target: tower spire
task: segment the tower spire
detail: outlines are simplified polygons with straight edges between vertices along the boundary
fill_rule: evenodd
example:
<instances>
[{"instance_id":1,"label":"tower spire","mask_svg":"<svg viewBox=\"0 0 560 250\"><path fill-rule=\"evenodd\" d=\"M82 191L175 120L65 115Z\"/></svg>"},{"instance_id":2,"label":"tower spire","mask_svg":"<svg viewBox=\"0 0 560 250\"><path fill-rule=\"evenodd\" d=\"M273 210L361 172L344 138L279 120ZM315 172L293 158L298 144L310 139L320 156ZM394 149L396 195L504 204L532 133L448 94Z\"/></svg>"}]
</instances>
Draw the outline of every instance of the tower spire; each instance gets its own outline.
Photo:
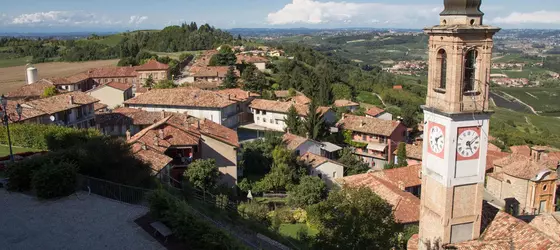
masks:
<instances>
[{"instance_id":1,"label":"tower spire","mask_svg":"<svg viewBox=\"0 0 560 250\"><path fill-rule=\"evenodd\" d=\"M440 16L458 15L475 16L482 16L485 14L479 10L482 3L482 0L444 0L444 4L445 8L440 14Z\"/></svg>"}]
</instances>

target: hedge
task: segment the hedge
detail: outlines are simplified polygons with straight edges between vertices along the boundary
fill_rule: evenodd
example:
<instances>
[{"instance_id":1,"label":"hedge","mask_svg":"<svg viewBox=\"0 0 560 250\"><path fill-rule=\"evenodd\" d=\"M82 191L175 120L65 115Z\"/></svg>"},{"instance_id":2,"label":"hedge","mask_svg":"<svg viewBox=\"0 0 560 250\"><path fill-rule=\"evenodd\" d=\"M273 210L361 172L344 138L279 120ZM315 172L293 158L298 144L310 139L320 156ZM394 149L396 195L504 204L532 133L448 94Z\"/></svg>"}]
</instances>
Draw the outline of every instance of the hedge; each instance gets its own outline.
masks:
<instances>
[{"instance_id":1,"label":"hedge","mask_svg":"<svg viewBox=\"0 0 560 250\"><path fill-rule=\"evenodd\" d=\"M77 168L74 164L66 162L62 162L57 164L45 164L38 170L33 173L32 182L32 186L39 198L48 199L66 196L72 194L75 190Z\"/></svg>"},{"instance_id":2,"label":"hedge","mask_svg":"<svg viewBox=\"0 0 560 250\"><path fill-rule=\"evenodd\" d=\"M56 150L72 146L83 142L90 138L102 136L100 132L94 129L81 130L72 128L53 125L35 124L10 124L10 133L12 145L16 146L41 150ZM0 129L0 144L8 145L7 131L4 129Z\"/></svg>"},{"instance_id":3,"label":"hedge","mask_svg":"<svg viewBox=\"0 0 560 250\"><path fill-rule=\"evenodd\" d=\"M173 230L175 236L189 244L193 249L213 249L220 250L247 249L245 247L221 230L201 219L197 215L193 214L191 209L186 202L180 200L165 191L160 189L150 192L147 197L150 209L150 214L156 219L160 220Z\"/></svg>"},{"instance_id":4,"label":"hedge","mask_svg":"<svg viewBox=\"0 0 560 250\"><path fill-rule=\"evenodd\" d=\"M6 168L6 175L9 179L9 182L7 186L8 190L13 191L27 191L31 189L31 183L33 172L37 171L44 165L47 158L42 156L34 156L23 161L17 162L11 165Z\"/></svg>"}]
</instances>

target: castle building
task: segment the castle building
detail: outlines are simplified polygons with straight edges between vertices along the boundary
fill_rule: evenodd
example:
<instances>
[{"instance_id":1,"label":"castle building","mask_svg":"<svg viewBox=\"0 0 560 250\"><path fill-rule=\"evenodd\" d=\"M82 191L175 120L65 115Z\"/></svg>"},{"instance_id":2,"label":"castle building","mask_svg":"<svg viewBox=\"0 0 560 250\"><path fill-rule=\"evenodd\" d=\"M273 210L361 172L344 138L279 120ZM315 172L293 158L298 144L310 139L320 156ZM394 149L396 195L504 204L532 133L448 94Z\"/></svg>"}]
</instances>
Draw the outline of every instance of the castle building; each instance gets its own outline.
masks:
<instances>
[{"instance_id":1,"label":"castle building","mask_svg":"<svg viewBox=\"0 0 560 250\"><path fill-rule=\"evenodd\" d=\"M493 35L500 29L483 24L483 14L480 10L481 0L444 0L445 10L441 12L439 25L423 29L429 37L429 75L426 105L423 106L425 123L422 170L422 188L419 237L419 249L427 249L430 244L445 244L462 242L478 238L480 234L481 218L489 127L489 120L492 113L488 108L489 81L493 43Z\"/></svg>"}]
</instances>

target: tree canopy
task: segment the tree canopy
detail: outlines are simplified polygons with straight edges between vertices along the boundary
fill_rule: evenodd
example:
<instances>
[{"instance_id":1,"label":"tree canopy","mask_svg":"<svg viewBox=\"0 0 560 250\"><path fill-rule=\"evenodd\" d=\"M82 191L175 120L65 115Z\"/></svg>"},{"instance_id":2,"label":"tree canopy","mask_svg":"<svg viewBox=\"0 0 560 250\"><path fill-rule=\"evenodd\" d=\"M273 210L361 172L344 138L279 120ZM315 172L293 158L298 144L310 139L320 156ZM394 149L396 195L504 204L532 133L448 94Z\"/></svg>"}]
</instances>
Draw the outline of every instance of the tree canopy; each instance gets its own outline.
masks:
<instances>
[{"instance_id":1,"label":"tree canopy","mask_svg":"<svg viewBox=\"0 0 560 250\"><path fill-rule=\"evenodd\" d=\"M215 187L219 174L218 166L217 168L216 164L215 159L210 159L202 160L204 159L199 159L190 164L185 173L186 177L192 185L196 187L204 190L208 190Z\"/></svg>"},{"instance_id":2,"label":"tree canopy","mask_svg":"<svg viewBox=\"0 0 560 250\"><path fill-rule=\"evenodd\" d=\"M292 188L288 193L288 204L293 207L306 207L310 205L316 204L325 199L327 195L327 187L323 180L317 177L311 176L303 176L300 181L300 183Z\"/></svg>"}]
</instances>

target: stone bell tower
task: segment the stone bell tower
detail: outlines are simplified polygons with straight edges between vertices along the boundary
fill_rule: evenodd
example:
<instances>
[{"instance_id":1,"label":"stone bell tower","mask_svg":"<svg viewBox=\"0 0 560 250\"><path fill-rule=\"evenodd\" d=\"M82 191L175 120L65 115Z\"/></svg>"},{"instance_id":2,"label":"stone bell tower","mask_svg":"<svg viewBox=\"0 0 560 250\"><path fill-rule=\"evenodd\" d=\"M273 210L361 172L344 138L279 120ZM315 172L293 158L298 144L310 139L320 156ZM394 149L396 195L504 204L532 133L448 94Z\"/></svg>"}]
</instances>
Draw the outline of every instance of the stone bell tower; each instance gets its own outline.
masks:
<instances>
[{"instance_id":1,"label":"stone bell tower","mask_svg":"<svg viewBox=\"0 0 560 250\"><path fill-rule=\"evenodd\" d=\"M481 0L444 0L445 10L441 12L439 25L423 29L429 37L429 66L428 89L426 105L422 106L424 113L424 135L422 175L422 189L419 240L419 249L426 249L426 244L438 242L440 245L476 239L480 234L481 212L488 140L489 120L491 113L488 109L488 97L493 41L493 35L500 29L483 24L483 14L480 10Z\"/></svg>"}]
</instances>

